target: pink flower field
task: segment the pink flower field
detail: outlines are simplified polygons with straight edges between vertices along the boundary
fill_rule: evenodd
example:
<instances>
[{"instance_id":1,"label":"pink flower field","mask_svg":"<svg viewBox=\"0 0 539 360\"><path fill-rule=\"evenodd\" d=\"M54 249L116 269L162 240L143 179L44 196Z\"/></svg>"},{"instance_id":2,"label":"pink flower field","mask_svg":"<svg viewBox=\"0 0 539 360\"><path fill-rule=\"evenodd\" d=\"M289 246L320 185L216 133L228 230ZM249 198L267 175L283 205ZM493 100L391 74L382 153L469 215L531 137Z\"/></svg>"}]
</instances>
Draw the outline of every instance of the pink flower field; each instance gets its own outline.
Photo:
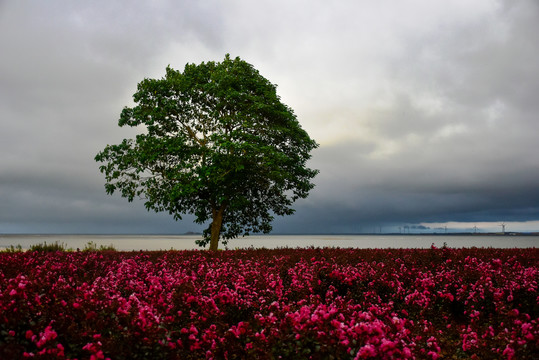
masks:
<instances>
[{"instance_id":1,"label":"pink flower field","mask_svg":"<svg viewBox=\"0 0 539 360\"><path fill-rule=\"evenodd\" d=\"M0 252L0 359L387 359L537 359L539 352L539 251L535 249L371 249L310 248L269 250L128 252Z\"/></svg>"}]
</instances>

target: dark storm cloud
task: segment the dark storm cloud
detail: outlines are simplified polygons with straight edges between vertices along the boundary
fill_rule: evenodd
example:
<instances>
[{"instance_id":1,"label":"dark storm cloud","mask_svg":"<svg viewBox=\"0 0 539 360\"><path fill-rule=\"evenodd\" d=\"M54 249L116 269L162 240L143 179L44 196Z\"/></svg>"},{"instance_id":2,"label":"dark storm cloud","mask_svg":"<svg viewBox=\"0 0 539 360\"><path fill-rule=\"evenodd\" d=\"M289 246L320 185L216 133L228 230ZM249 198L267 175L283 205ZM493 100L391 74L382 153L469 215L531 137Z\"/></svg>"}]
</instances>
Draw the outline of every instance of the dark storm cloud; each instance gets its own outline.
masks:
<instances>
[{"instance_id":1,"label":"dark storm cloud","mask_svg":"<svg viewBox=\"0 0 539 360\"><path fill-rule=\"evenodd\" d=\"M405 61L392 63L394 87L389 91L389 103L368 110L368 120L359 120L358 132L368 133L369 137L323 146L316 159L318 168L330 169L327 176L320 174L318 193L327 199L319 201L328 205L319 216L327 224L359 224L460 221L538 220L539 212L539 192L536 180L539 176L539 160L533 155L538 148L536 139L539 129L537 118L538 102L532 100L539 84L539 63L532 59L537 59L539 47L534 34L539 28L537 7L529 1L493 14L496 20L456 29L450 34L430 34L433 38L410 43L414 49L406 54ZM365 116L358 112L356 117Z\"/></svg>"},{"instance_id":2,"label":"dark storm cloud","mask_svg":"<svg viewBox=\"0 0 539 360\"><path fill-rule=\"evenodd\" d=\"M147 213L141 201L135 201L131 205L122 199L108 197L101 188L90 182L85 182L75 175L60 178L51 174L40 174L34 177L28 176L3 176L0 182L0 195L2 202L0 209L0 218L4 227L17 232L33 231L59 233L175 233L193 230L192 217L188 216L184 227L172 220L168 214Z\"/></svg>"},{"instance_id":3,"label":"dark storm cloud","mask_svg":"<svg viewBox=\"0 0 539 360\"><path fill-rule=\"evenodd\" d=\"M137 83L146 75L156 58L169 47L170 33L176 33L175 40L199 38L209 42L215 33L208 24L203 26L206 32L191 33L190 29L203 19L212 17L195 16L197 11L206 12L197 6L176 9L171 13L167 7L151 6L142 11L140 5L127 6L105 2L88 5L53 2L47 4L11 2L5 4L0 15L0 39L3 55L0 61L0 103L2 127L0 134L1 151L0 166L0 231L43 232L181 232L183 228L166 216L157 217L146 213L140 201L136 207L109 197L104 193L103 180L92 157L105 145L133 135L134 131L118 130L116 120L122 107L128 105ZM167 16L175 16L174 21L154 21ZM187 224L185 229L192 229L193 225Z\"/></svg>"},{"instance_id":4,"label":"dark storm cloud","mask_svg":"<svg viewBox=\"0 0 539 360\"><path fill-rule=\"evenodd\" d=\"M104 179L92 157L107 144L136 135L136 131L115 126L122 107L130 104L137 83L145 77L161 77L167 64L181 70L186 63L222 59L226 52L243 57L277 85L283 101L294 109L303 127L322 145L314 153L310 165L321 170L310 197L297 203L297 214L275 221L276 232L365 232L404 225L429 227L428 223L484 221L539 221L539 164L537 139L539 104L535 97L539 90L539 6L536 1L401 1L344 2L308 1L235 1L224 4L216 1L203 2L141 1L119 2L101 1L86 3L55 1L36 3L10 1L0 2L0 153L0 232L181 232L201 229L190 218L177 224L166 214L146 213L141 201L133 203L104 194Z\"/></svg>"}]
</instances>

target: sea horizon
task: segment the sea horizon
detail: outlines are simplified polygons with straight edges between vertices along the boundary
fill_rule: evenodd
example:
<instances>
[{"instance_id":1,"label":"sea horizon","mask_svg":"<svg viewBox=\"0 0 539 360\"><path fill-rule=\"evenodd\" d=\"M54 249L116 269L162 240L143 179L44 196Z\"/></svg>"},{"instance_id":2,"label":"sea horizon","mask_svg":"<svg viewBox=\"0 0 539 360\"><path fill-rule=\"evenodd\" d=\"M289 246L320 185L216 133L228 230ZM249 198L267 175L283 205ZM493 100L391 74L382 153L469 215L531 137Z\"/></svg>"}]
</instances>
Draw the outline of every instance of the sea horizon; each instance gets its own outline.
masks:
<instances>
[{"instance_id":1,"label":"sea horizon","mask_svg":"<svg viewBox=\"0 0 539 360\"><path fill-rule=\"evenodd\" d=\"M410 234L261 234L251 235L230 240L225 246L221 241L219 248L224 249L321 247L366 248L428 248L433 245L437 247L445 246L454 248L473 247L515 248L535 248L539 246L539 235L525 234L521 235L509 234L454 234ZM76 249L83 249L91 242L98 246L106 246L111 245L119 251L126 251L145 250L149 251L162 250L203 250L207 248L197 246L195 241L202 238L201 234L192 233L190 234L0 234L0 249L20 246L25 250L36 244L58 242L67 248Z\"/></svg>"}]
</instances>

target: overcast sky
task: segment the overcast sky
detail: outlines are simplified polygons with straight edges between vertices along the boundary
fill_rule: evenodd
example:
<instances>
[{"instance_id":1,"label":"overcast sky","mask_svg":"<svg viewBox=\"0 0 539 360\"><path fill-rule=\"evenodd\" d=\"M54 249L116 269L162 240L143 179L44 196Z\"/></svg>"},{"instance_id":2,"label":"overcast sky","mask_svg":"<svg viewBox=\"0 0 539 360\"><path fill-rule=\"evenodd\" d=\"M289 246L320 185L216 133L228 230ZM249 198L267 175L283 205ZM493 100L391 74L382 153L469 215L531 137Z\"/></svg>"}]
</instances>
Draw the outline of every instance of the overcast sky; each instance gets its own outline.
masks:
<instances>
[{"instance_id":1,"label":"overcast sky","mask_svg":"<svg viewBox=\"0 0 539 360\"><path fill-rule=\"evenodd\" d=\"M134 131L116 126L122 107L131 105L137 83L146 77L161 78L168 64L181 71L187 62L221 61L226 53L246 59L277 87L282 100L294 110L302 126L320 144L309 165L320 170L312 195L296 204L296 215L275 220L275 232L305 233L399 231L399 227L469 229L477 226L480 231L499 231L503 221L509 230L539 230L539 2L535 0L417 0L327 1L323 0L219 1L30 1L0 0L0 233L180 233L200 230L189 215L177 223L167 214L147 213L141 201L130 204L125 199L105 194L104 179L93 157L106 146L133 136Z\"/></svg>"}]
</instances>

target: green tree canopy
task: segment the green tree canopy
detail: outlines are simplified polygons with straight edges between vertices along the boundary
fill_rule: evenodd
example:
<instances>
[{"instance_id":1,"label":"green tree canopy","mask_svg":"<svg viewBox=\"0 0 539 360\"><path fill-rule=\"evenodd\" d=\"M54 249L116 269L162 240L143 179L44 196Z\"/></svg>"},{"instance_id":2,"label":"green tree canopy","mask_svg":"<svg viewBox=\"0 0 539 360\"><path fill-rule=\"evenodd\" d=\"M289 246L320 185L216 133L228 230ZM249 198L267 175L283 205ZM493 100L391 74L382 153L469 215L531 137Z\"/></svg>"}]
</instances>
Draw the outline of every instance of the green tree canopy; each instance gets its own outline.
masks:
<instances>
[{"instance_id":1,"label":"green tree canopy","mask_svg":"<svg viewBox=\"0 0 539 360\"><path fill-rule=\"evenodd\" d=\"M313 186L311 180L319 171L305 167L311 151L318 146L301 127L293 111L281 102L274 85L262 76L253 66L239 58L231 59L228 54L222 62L204 62L199 65L187 64L182 73L167 66L165 78L159 79L145 79L138 84L137 92L133 96L136 106L123 108L118 126L144 126L147 130L133 139L124 139L119 145L109 145L95 156L95 160L102 163L100 170L106 177L106 190L110 195L117 190L130 201L137 197L144 199L147 210L167 211L178 220L182 214L194 214L198 224L210 223L198 245L204 246L210 241L210 250L217 250L220 238L225 242L242 234L271 232L273 215L290 215L295 211L291 206L295 200L306 197Z\"/></svg>"}]
</instances>

